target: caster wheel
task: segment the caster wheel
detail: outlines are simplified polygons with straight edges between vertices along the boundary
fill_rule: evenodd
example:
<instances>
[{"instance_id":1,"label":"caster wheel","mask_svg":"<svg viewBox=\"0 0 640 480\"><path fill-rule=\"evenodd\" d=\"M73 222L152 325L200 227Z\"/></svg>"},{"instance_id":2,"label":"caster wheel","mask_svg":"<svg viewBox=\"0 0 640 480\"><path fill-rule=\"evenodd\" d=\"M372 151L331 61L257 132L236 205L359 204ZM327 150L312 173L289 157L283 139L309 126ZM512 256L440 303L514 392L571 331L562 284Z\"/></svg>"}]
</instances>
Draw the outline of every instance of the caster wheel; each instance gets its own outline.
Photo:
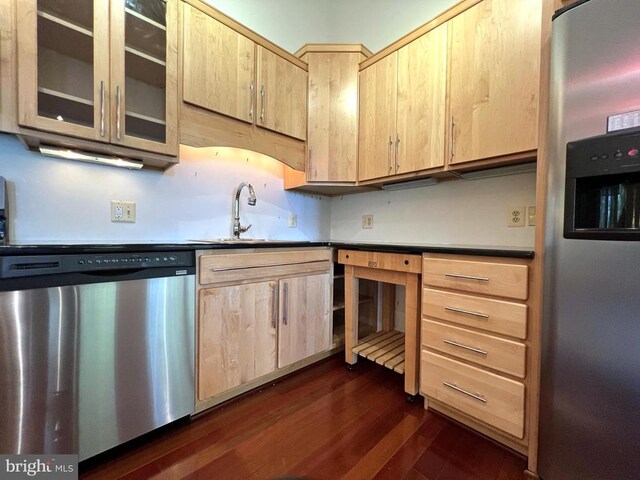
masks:
<instances>
[{"instance_id":1,"label":"caster wheel","mask_svg":"<svg viewBox=\"0 0 640 480\"><path fill-rule=\"evenodd\" d=\"M419 395L418 394L414 395L410 395L408 394L406 398L407 403L412 404L417 403L419 399Z\"/></svg>"},{"instance_id":2,"label":"caster wheel","mask_svg":"<svg viewBox=\"0 0 640 480\"><path fill-rule=\"evenodd\" d=\"M347 371L354 371L356 369L357 365L358 364L353 364L345 363L345 367Z\"/></svg>"}]
</instances>

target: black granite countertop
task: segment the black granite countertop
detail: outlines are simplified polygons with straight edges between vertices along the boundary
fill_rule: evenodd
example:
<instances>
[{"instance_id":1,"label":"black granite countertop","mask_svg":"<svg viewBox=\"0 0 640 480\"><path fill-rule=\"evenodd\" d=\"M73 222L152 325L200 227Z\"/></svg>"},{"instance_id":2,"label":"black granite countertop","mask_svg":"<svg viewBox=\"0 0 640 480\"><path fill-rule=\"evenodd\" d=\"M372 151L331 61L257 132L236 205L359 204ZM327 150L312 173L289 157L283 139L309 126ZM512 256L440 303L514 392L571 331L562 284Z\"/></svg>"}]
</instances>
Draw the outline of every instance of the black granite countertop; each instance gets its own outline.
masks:
<instances>
[{"instance_id":1,"label":"black granite countertop","mask_svg":"<svg viewBox=\"0 0 640 480\"><path fill-rule=\"evenodd\" d=\"M0 246L0 256L32 255L81 254L88 253L120 253L203 250L210 249L274 248L308 247L327 246L338 248L399 253L423 254L423 252L501 257L520 258L534 258L534 250L530 247L496 246L474 245L432 244L378 243L311 241L275 241L206 243L197 241L180 243L147 242L141 243L124 243L120 244L104 243L70 244L54 243L32 244L19 244Z\"/></svg>"}]
</instances>

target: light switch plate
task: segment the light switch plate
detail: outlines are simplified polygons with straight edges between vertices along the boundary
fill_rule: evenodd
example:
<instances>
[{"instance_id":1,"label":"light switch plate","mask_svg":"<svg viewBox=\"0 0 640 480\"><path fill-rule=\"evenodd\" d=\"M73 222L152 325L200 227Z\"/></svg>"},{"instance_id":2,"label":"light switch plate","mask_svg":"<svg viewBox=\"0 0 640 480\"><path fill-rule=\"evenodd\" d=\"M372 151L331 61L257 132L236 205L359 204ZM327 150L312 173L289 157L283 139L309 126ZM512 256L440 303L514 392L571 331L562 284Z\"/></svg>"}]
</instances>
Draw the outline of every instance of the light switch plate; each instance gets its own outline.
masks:
<instances>
[{"instance_id":1,"label":"light switch plate","mask_svg":"<svg viewBox=\"0 0 640 480\"><path fill-rule=\"evenodd\" d=\"M528 225L531 226L535 226L536 224L536 207L534 206L529 206L528 209Z\"/></svg>"}]
</instances>

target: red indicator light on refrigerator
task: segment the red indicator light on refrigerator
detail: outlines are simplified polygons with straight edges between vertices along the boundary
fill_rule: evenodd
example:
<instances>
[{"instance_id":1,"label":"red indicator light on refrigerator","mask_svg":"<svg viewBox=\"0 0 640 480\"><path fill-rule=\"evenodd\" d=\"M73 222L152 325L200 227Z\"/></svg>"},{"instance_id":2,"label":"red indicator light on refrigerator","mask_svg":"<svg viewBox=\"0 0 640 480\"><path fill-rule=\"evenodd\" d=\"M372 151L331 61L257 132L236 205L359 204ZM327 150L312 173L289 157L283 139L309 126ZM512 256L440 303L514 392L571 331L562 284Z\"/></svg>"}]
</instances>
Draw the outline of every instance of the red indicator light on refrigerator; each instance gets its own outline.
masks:
<instances>
[{"instance_id":1,"label":"red indicator light on refrigerator","mask_svg":"<svg viewBox=\"0 0 640 480\"><path fill-rule=\"evenodd\" d=\"M628 156L631 157L637 157L639 154L640 156L640 150L638 149L632 149L628 151Z\"/></svg>"}]
</instances>

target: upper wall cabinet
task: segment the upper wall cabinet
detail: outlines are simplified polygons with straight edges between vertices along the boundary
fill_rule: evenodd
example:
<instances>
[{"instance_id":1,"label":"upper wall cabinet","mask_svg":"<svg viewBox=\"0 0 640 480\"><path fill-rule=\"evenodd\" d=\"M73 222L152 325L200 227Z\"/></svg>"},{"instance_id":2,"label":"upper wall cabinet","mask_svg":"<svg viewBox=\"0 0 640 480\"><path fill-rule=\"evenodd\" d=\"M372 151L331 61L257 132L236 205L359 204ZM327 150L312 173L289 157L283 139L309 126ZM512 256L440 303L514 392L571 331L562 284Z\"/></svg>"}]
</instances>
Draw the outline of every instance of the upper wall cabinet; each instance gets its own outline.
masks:
<instances>
[{"instance_id":1,"label":"upper wall cabinet","mask_svg":"<svg viewBox=\"0 0 640 480\"><path fill-rule=\"evenodd\" d=\"M360 76L360 123L359 152L359 180L363 181L440 167L444 165L447 53L447 25L441 25L361 71Z\"/></svg>"},{"instance_id":2,"label":"upper wall cabinet","mask_svg":"<svg viewBox=\"0 0 640 480\"><path fill-rule=\"evenodd\" d=\"M541 2L537 0L485 0L450 20L451 49L450 62L450 165L509 155L531 154L537 147L538 129L538 98L540 74L541 28Z\"/></svg>"},{"instance_id":3,"label":"upper wall cabinet","mask_svg":"<svg viewBox=\"0 0 640 480\"><path fill-rule=\"evenodd\" d=\"M18 124L25 127L158 153L176 155L178 147L177 116L177 4L175 0L94 0L22 0L17 2L18 34Z\"/></svg>"},{"instance_id":4,"label":"upper wall cabinet","mask_svg":"<svg viewBox=\"0 0 640 480\"><path fill-rule=\"evenodd\" d=\"M183 53L184 70L183 97L184 101L253 124L255 116L255 43L224 24L189 5L184 4L184 36Z\"/></svg>"},{"instance_id":5,"label":"upper wall cabinet","mask_svg":"<svg viewBox=\"0 0 640 480\"><path fill-rule=\"evenodd\" d=\"M183 16L183 100L187 103L300 140L306 140L306 101L307 71L258 44L248 37L221 21L185 2ZM220 14L211 9L213 14ZM245 147L239 144L234 146Z\"/></svg>"},{"instance_id":6,"label":"upper wall cabinet","mask_svg":"<svg viewBox=\"0 0 640 480\"><path fill-rule=\"evenodd\" d=\"M257 46L257 83L259 90L259 102L258 125L271 130L302 140L306 140L307 126L307 72L292 63L261 46Z\"/></svg>"}]
</instances>

